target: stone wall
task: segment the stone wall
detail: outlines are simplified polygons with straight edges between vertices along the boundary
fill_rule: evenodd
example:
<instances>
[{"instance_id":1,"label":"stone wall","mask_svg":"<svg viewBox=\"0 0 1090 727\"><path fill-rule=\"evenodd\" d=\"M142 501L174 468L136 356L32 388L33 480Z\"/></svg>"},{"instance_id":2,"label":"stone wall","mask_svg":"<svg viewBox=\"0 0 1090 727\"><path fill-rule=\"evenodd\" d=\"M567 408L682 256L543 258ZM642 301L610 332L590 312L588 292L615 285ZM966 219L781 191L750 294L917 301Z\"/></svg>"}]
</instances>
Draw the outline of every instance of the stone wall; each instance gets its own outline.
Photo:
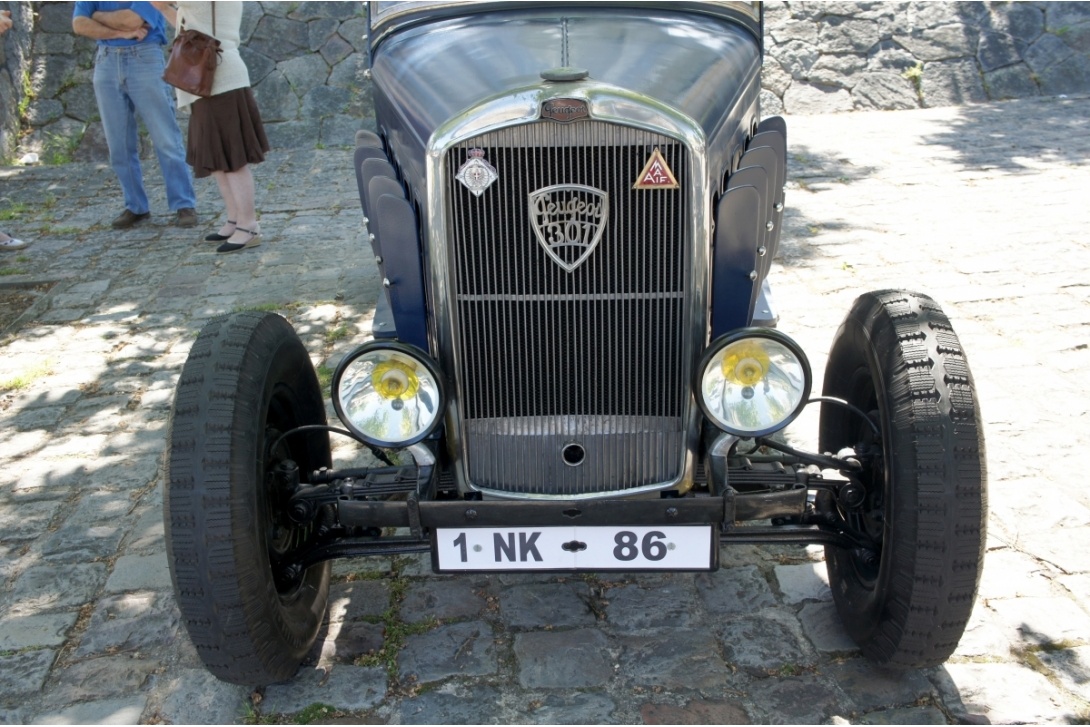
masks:
<instances>
[{"instance_id":1,"label":"stone wall","mask_svg":"<svg viewBox=\"0 0 1090 727\"><path fill-rule=\"evenodd\" d=\"M814 113L860 109L898 109L959 104L1028 96L1090 93L1090 3L830 2L774 2L766 4L766 52L763 101L765 113ZM361 3L315 2L248 2L244 10L242 53L274 148L352 145L356 129L373 127L373 113L366 79L365 20ZM94 42L71 34L72 2L0 2L17 15L20 28L3 39L4 72L0 74L0 97L3 101L0 154L11 151L14 130L21 121L24 130L19 152L39 151L43 161L106 160L106 151L91 83ZM23 99L23 69L27 70L32 94L20 120L18 110ZM35 21L31 36L29 19L33 8Z\"/></svg>"},{"instance_id":2,"label":"stone wall","mask_svg":"<svg viewBox=\"0 0 1090 727\"><path fill-rule=\"evenodd\" d=\"M766 60L763 73L763 110L767 113L808 113L846 111L856 109L901 109L949 105L1034 96L1090 93L1090 2L993 2L775 2L766 4Z\"/></svg>"},{"instance_id":3,"label":"stone wall","mask_svg":"<svg viewBox=\"0 0 1090 727\"><path fill-rule=\"evenodd\" d=\"M29 69L33 36L33 14L30 2L0 2L0 9L8 9L12 14L13 28L0 38L0 161L12 153L17 145L20 125L19 120L20 103L25 96L24 83L24 71Z\"/></svg>"}]
</instances>

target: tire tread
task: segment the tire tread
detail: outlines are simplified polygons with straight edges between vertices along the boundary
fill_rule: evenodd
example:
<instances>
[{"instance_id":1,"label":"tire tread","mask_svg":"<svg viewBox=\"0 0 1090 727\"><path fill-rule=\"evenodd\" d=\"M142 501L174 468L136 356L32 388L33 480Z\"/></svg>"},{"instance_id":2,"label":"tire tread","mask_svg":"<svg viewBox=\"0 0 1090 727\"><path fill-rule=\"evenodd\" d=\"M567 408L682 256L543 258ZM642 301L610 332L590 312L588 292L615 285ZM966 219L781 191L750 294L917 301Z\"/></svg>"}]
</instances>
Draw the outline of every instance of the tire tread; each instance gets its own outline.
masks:
<instances>
[{"instance_id":1,"label":"tire tread","mask_svg":"<svg viewBox=\"0 0 1090 727\"><path fill-rule=\"evenodd\" d=\"M214 319L204 328L192 348L179 381L171 423L167 484L164 495L164 520L170 570L184 624L206 667L218 678L238 684L260 685L291 677L299 664L299 643L284 648L285 636L271 631L267 586L270 578L255 550L265 546L242 537L256 519L240 486L254 478L235 451L237 439L260 441L264 432L255 431L258 418L253 402L261 398L263 384L248 374L256 358L273 357L285 350L297 356L302 346L290 325L279 316L250 312ZM325 606L324 594L318 598L322 612Z\"/></svg>"},{"instance_id":2,"label":"tire tread","mask_svg":"<svg viewBox=\"0 0 1090 727\"><path fill-rule=\"evenodd\" d=\"M902 291L879 291L859 297L834 343L826 378L826 395L839 396L836 366L845 366L860 355L858 340L869 341L884 383L893 446L895 541L892 545L886 603L878 605L872 631L854 628L866 656L887 666L913 669L942 663L953 653L971 614L983 561L986 496L983 442L973 381L964 351L947 316L936 302L924 295ZM861 617L844 598L837 597L837 605L846 620ZM822 449L836 451L826 427L823 413ZM847 576L831 573L833 580Z\"/></svg>"}]
</instances>

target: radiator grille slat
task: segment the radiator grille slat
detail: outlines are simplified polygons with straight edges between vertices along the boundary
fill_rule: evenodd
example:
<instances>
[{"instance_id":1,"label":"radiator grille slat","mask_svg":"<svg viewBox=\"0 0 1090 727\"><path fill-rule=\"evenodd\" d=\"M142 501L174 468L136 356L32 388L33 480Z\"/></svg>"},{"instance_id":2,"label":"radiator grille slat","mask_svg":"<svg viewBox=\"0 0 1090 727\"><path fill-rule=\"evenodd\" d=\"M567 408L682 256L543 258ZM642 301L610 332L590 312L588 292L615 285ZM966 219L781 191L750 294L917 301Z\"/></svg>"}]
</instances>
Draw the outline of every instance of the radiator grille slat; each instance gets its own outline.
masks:
<instances>
[{"instance_id":1,"label":"radiator grille slat","mask_svg":"<svg viewBox=\"0 0 1090 727\"><path fill-rule=\"evenodd\" d=\"M650 132L592 120L564 125L544 122L509 128L466 141L448 151L451 267L455 282L451 288L462 422L469 480L478 487L528 494L560 495L611 492L671 481L681 474L687 377L682 370L688 326L689 217L684 190L637 190L632 187L654 150L659 149L678 180L687 179L688 156L683 144ZM608 194L609 215L599 244L571 273L553 260L535 235L529 201L531 193L556 184L583 185ZM473 149L481 149L500 176L479 198L453 177ZM585 455L580 463L566 462L561 453L567 444L577 444Z\"/></svg>"}]
</instances>

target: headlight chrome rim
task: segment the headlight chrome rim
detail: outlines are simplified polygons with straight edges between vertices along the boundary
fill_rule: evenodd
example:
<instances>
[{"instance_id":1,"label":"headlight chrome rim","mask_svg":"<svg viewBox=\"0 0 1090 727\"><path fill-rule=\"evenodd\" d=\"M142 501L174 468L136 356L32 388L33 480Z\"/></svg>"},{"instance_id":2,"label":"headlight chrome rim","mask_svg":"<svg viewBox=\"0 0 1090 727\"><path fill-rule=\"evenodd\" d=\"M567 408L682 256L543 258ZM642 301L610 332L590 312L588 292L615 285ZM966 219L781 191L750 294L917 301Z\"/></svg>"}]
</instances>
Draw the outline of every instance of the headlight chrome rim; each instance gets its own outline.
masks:
<instances>
[{"instance_id":1,"label":"headlight chrome rim","mask_svg":"<svg viewBox=\"0 0 1090 727\"><path fill-rule=\"evenodd\" d=\"M332 378L330 393L337 416L349 431L363 442L376 447L399 449L418 443L432 434L443 421L446 402L445 390L438 366L429 355L412 345L394 341L369 341L345 356L338 365ZM377 436L356 423L345 409L345 404L342 400L342 386L345 377L354 365L377 355L381 359L362 374L374 382L375 369L385 366L385 371L397 380L394 384L402 381L415 400L422 387L425 392L434 392L436 401L430 411L431 420L408 436L400 438ZM375 389L371 392L381 399L391 401L397 397L395 387L384 394ZM418 372L407 364L406 359L421 369L420 375L426 378L421 382Z\"/></svg>"},{"instance_id":2,"label":"headlight chrome rim","mask_svg":"<svg viewBox=\"0 0 1090 727\"><path fill-rule=\"evenodd\" d=\"M761 437L783 429L796 419L808 402L812 387L813 377L808 359L799 344L787 335L775 329L759 327L748 327L728 332L712 342L702 356L693 381L693 388L698 404L706 418L717 428L730 434L745 438ZM764 339L773 344L773 350L779 356L774 346L781 346L797 361L803 385L797 390L798 396L789 413L770 424L756 428L745 428L724 420L705 398L705 383L710 365L729 347L741 342L756 339ZM753 375L745 361L739 361L743 368L740 376L747 377ZM761 361L759 356L753 356L756 360L747 362L754 366L767 365L767 361ZM758 342L754 350L768 353Z\"/></svg>"}]
</instances>

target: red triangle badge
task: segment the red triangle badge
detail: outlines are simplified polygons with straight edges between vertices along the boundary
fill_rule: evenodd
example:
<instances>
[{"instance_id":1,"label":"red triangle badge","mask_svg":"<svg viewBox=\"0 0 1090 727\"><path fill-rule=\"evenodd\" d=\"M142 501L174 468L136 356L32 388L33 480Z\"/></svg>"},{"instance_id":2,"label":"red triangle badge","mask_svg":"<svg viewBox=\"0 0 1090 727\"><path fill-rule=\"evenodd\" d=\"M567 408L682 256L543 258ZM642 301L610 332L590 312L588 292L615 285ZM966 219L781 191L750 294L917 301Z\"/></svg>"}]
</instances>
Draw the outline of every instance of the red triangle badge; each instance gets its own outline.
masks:
<instances>
[{"instance_id":1,"label":"red triangle badge","mask_svg":"<svg viewBox=\"0 0 1090 727\"><path fill-rule=\"evenodd\" d=\"M662 154L656 147L632 188L635 189L677 189L679 185Z\"/></svg>"}]
</instances>

